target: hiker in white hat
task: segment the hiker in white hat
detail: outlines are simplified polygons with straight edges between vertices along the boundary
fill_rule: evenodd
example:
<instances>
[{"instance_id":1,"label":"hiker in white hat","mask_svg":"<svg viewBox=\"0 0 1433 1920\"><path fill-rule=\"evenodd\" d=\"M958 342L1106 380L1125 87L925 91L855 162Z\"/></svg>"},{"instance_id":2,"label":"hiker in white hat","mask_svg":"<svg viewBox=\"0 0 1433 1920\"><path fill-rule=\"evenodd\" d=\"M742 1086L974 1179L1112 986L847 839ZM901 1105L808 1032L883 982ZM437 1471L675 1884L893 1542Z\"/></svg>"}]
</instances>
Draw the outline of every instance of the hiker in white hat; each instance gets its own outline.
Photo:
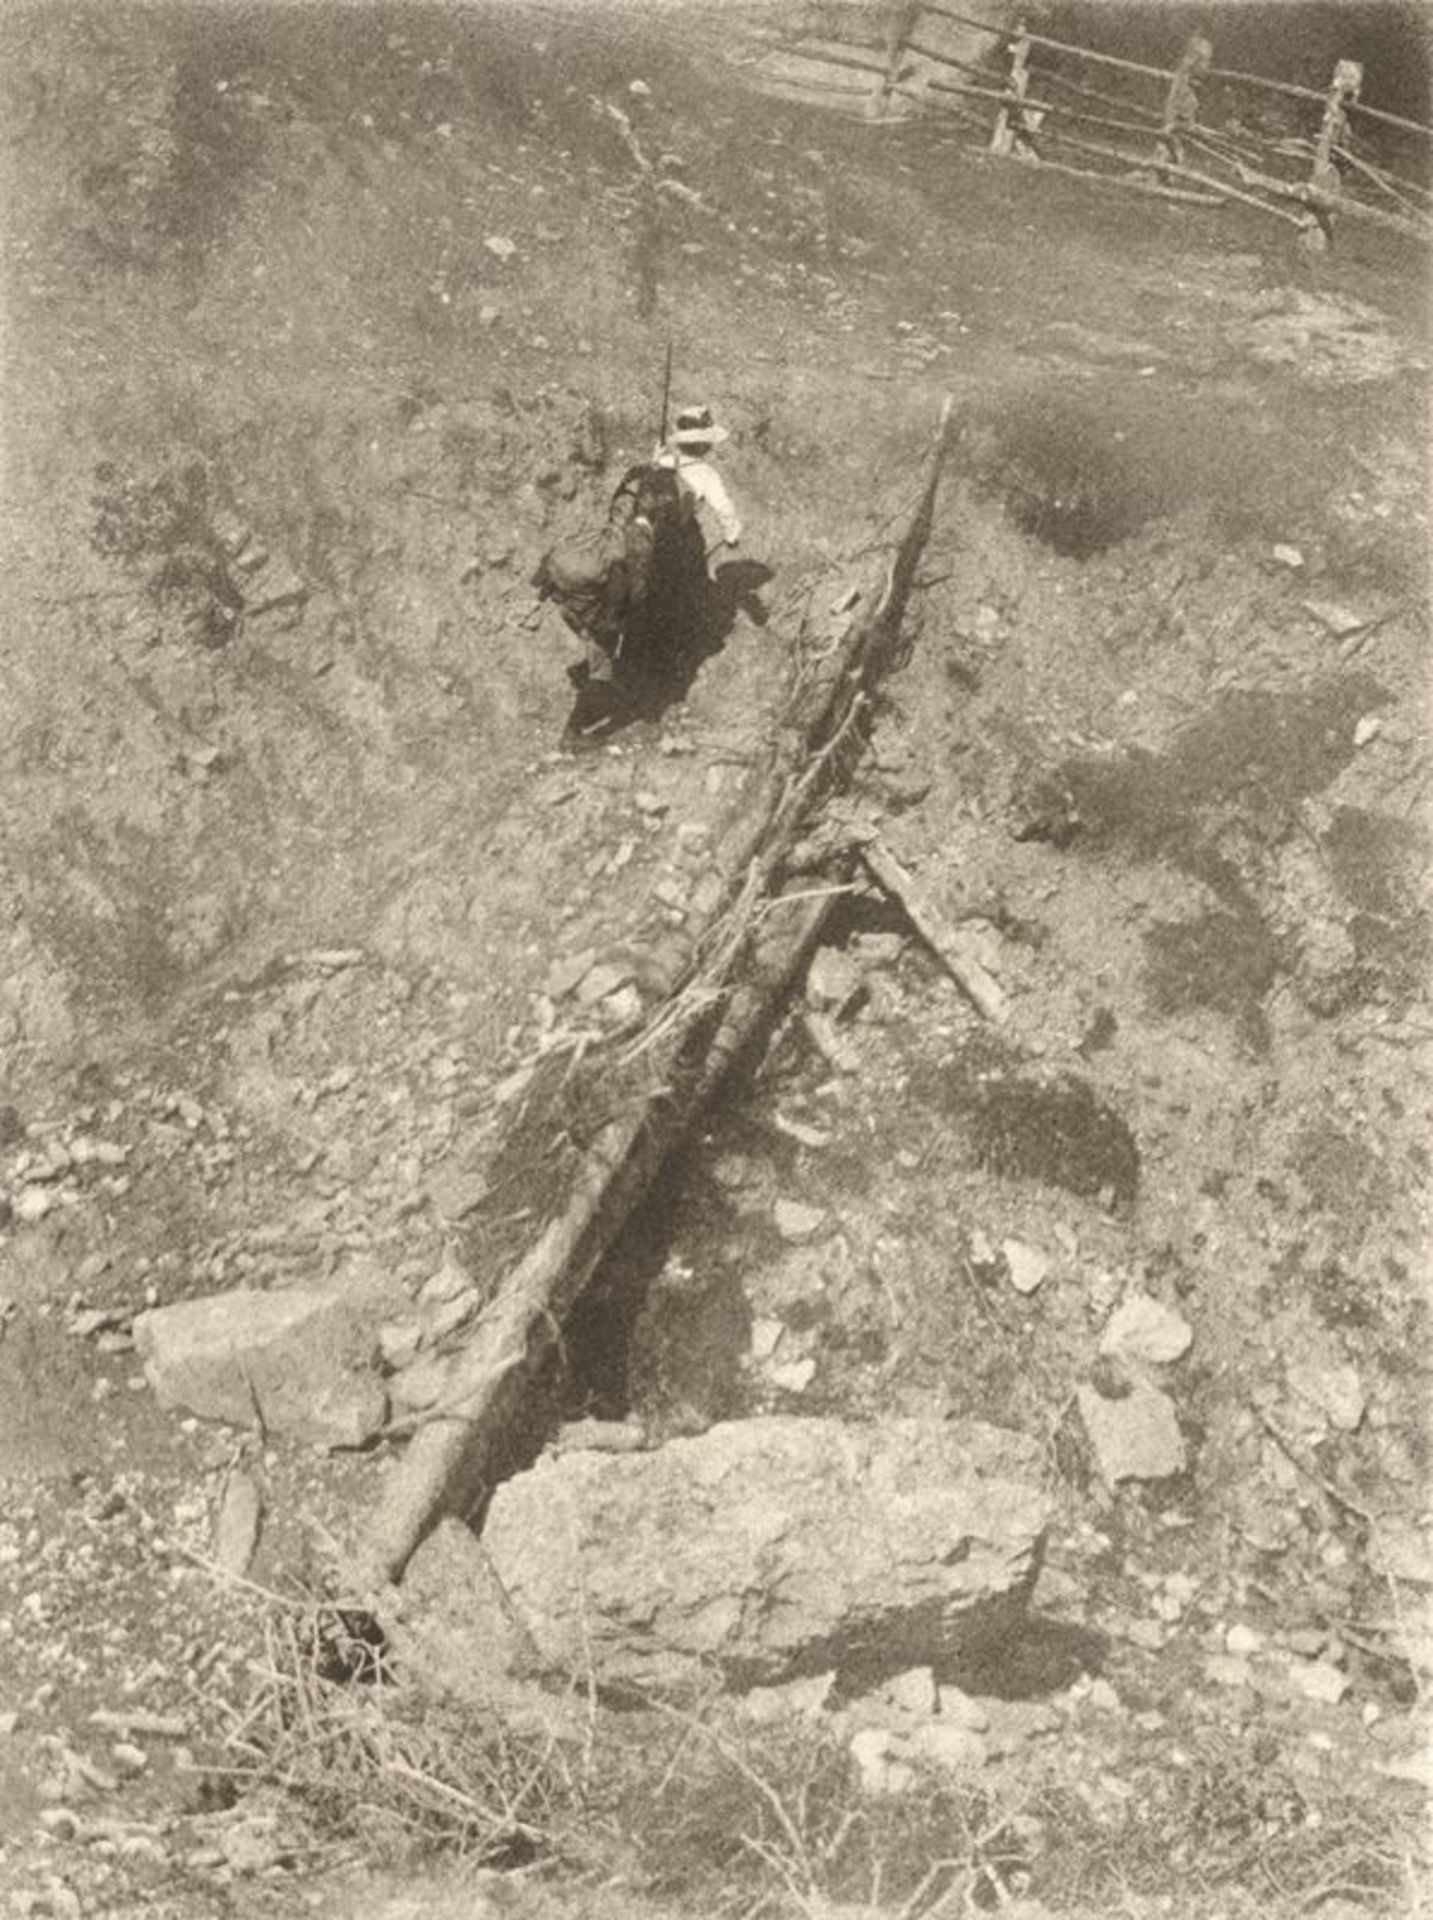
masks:
<instances>
[{"instance_id":1,"label":"hiker in white hat","mask_svg":"<svg viewBox=\"0 0 1433 1920\"><path fill-rule=\"evenodd\" d=\"M722 538L716 544L734 548L740 543L741 520L722 479L708 457L713 447L728 440L728 431L715 422L709 405L686 407L677 412L675 427L653 456L655 465L675 470L689 512L694 515L701 506L707 507L718 524Z\"/></svg>"}]
</instances>

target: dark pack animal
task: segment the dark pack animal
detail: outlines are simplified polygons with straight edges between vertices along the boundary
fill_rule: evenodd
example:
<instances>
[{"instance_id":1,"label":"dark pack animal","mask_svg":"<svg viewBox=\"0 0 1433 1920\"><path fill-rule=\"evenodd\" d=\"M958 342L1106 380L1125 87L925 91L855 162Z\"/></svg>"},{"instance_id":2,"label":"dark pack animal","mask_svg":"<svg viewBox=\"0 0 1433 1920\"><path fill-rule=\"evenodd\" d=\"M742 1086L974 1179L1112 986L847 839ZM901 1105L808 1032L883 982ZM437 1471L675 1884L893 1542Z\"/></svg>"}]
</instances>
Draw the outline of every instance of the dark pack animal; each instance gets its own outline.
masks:
<instances>
[{"instance_id":1,"label":"dark pack animal","mask_svg":"<svg viewBox=\"0 0 1433 1920\"><path fill-rule=\"evenodd\" d=\"M543 555L530 581L542 600L553 600L569 628L589 645L589 670L594 678L608 677L621 659L631 621L648 597L660 543L676 534L683 516L682 498L674 472L651 464L629 468L612 495L605 523L556 544Z\"/></svg>"}]
</instances>

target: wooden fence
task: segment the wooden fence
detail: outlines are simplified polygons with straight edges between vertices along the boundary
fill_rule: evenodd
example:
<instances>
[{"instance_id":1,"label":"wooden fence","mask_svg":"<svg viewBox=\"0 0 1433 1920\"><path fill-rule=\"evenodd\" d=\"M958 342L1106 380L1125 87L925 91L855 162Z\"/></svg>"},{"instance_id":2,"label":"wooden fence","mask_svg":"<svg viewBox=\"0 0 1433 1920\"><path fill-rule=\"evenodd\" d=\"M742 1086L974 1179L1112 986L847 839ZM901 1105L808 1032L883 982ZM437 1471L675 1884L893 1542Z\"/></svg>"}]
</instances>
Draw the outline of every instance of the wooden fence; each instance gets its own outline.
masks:
<instances>
[{"instance_id":1,"label":"wooden fence","mask_svg":"<svg viewBox=\"0 0 1433 1920\"><path fill-rule=\"evenodd\" d=\"M943 110L978 132L991 153L1178 201L1245 205L1291 225L1304 246L1320 250L1330 245L1336 218L1433 241L1433 127L1362 103L1363 67L1355 60L1339 59L1326 91L1216 66L1211 40L1196 34L1173 69L1152 66L1032 32L1022 24L1000 35L985 21L933 0L904 0L894 8L882 44L823 45L817 58L835 73L822 89L860 100L873 117L915 107ZM973 61L934 43L932 22L970 31L994 51ZM1399 170L1388 164L1389 149L1398 157Z\"/></svg>"}]
</instances>

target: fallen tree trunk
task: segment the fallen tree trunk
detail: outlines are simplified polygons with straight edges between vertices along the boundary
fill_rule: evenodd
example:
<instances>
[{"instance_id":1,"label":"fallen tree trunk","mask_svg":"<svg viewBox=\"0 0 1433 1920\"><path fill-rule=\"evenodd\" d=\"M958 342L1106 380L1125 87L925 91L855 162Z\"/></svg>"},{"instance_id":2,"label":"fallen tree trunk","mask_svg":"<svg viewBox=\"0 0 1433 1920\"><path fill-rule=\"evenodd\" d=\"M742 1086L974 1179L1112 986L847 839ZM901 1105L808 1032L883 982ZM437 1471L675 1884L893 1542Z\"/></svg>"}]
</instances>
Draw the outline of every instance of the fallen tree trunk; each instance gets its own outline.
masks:
<instances>
[{"instance_id":1,"label":"fallen tree trunk","mask_svg":"<svg viewBox=\"0 0 1433 1920\"><path fill-rule=\"evenodd\" d=\"M872 689L901 658L901 622L928 535L949 440L950 401L945 402L922 491L876 602L833 651L799 672L765 776L724 836L718 855L727 885L684 978L634 1037L590 1053L574 1070L595 1086L641 1074L645 1083L588 1139L556 1212L502 1284L464 1351L453 1357L443 1397L386 1476L378 1505L356 1549L356 1576L367 1588L397 1579L420 1540L443 1514L470 1515L491 1492L502 1445L560 1337L564 1319L663 1162L686 1138L731 1065L763 1031L817 939L838 888L782 890L785 863L824 795L850 775Z\"/></svg>"}]
</instances>

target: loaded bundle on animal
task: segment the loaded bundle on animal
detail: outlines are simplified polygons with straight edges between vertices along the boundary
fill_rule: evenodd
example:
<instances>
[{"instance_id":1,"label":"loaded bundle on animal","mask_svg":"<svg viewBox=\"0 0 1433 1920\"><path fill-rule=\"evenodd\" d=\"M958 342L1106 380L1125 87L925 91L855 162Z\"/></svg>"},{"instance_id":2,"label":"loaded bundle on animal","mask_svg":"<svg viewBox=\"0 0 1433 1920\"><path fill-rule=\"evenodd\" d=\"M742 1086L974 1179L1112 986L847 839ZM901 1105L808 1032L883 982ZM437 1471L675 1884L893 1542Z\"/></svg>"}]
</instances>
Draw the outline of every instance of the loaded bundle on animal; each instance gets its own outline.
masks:
<instances>
[{"instance_id":1,"label":"loaded bundle on animal","mask_svg":"<svg viewBox=\"0 0 1433 1920\"><path fill-rule=\"evenodd\" d=\"M706 505L718 518L722 544L736 545L741 525L719 476L706 457L727 435L704 405L679 411L674 431L667 431L672 356L669 344L664 381L660 436L651 458L628 468L611 496L603 523L556 544L543 555L531 579L540 599L553 601L569 629L585 644L586 658L571 674L580 698L568 730L583 733L612 725L624 691L634 681L671 667L685 640L684 628L699 616L691 603L707 583L707 549L696 518L699 506Z\"/></svg>"}]
</instances>

